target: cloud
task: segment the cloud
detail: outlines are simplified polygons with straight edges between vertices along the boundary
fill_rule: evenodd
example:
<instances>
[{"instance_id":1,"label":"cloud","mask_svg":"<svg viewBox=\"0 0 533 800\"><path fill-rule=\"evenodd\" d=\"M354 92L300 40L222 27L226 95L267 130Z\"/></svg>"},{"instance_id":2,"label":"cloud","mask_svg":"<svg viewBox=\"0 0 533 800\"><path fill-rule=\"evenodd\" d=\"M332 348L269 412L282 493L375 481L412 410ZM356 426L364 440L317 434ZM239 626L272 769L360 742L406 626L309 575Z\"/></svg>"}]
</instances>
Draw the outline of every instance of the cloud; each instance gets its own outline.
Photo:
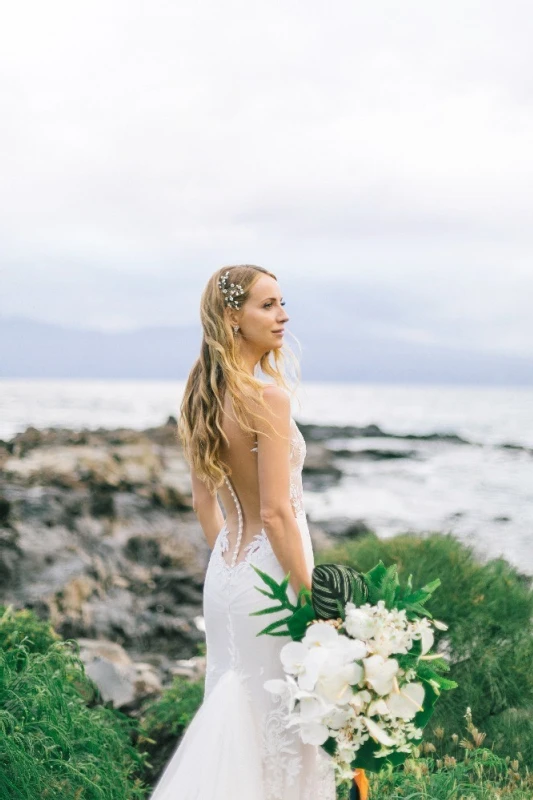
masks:
<instances>
[{"instance_id":1,"label":"cloud","mask_svg":"<svg viewBox=\"0 0 533 800\"><path fill-rule=\"evenodd\" d=\"M329 6L318 0L198 2L193 4L162 2L31 0L5 9L0 44L0 89L5 99L0 151L3 186L0 196L0 247L4 255L3 312L112 328L175 320L176 306L185 302L184 318L190 321L205 279L219 265L244 261L265 264L289 281L337 276L372 299L376 326L388 325L401 335L455 342L467 333L483 346L525 354L531 351L533 326L525 299L533 293L531 206L533 115L532 11L526 2L453 2L429 5L416 2L359 4L343 0Z\"/></svg>"}]
</instances>

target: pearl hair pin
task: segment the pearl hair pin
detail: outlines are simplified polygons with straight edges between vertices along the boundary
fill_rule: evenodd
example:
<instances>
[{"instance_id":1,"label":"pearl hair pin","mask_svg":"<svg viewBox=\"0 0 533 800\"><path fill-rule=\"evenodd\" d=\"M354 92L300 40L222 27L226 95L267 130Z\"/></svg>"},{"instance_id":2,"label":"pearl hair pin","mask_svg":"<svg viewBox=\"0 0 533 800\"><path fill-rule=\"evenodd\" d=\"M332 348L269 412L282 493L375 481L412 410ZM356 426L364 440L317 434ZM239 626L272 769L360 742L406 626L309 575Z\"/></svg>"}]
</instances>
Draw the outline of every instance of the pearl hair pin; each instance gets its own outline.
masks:
<instances>
[{"instance_id":1,"label":"pearl hair pin","mask_svg":"<svg viewBox=\"0 0 533 800\"><path fill-rule=\"evenodd\" d=\"M235 298L244 294L241 284L230 283L228 286L229 276L229 269L219 278L218 286L225 296L224 301L226 306L230 306L238 310L241 306L241 301L236 300Z\"/></svg>"}]
</instances>

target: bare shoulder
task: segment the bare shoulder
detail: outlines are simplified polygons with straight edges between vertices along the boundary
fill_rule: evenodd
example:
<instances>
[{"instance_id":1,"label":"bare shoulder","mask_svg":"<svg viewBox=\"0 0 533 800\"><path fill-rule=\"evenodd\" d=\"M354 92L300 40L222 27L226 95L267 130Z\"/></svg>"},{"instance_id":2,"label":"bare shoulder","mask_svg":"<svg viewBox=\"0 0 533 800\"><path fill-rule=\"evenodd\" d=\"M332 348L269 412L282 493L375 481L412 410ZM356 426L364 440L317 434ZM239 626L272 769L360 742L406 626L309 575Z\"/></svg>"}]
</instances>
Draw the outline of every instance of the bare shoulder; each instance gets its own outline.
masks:
<instances>
[{"instance_id":1,"label":"bare shoulder","mask_svg":"<svg viewBox=\"0 0 533 800\"><path fill-rule=\"evenodd\" d=\"M264 432L264 427L262 423L262 418L267 420L271 425L274 424L276 428L283 427L289 422L291 404L289 395L285 389L274 384L265 384L262 389L262 393L265 406L257 409L256 424L260 431Z\"/></svg>"},{"instance_id":2,"label":"bare shoulder","mask_svg":"<svg viewBox=\"0 0 533 800\"><path fill-rule=\"evenodd\" d=\"M266 404L274 410L285 410L290 407L290 398L285 389L274 384L266 384L263 389L263 397Z\"/></svg>"}]
</instances>

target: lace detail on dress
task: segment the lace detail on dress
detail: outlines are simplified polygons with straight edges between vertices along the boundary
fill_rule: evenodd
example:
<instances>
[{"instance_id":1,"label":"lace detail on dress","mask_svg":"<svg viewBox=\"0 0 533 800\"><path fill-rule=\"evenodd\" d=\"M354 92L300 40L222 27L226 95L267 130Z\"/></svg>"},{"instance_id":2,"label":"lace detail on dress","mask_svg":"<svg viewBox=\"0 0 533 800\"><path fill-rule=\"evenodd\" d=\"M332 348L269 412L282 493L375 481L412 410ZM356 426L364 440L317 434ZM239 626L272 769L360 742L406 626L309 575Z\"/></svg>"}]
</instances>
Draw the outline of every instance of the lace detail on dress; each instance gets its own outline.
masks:
<instances>
[{"instance_id":1,"label":"lace detail on dress","mask_svg":"<svg viewBox=\"0 0 533 800\"><path fill-rule=\"evenodd\" d=\"M228 576L231 574L241 572L248 567L253 557L253 563L258 564L272 552L271 544L265 531L263 530L256 534L246 546L243 551L244 557L232 567L226 560L222 554L229 550L228 530L225 523L216 540L212 553L213 564L214 568L218 574L224 574Z\"/></svg>"},{"instance_id":2,"label":"lace detail on dress","mask_svg":"<svg viewBox=\"0 0 533 800\"><path fill-rule=\"evenodd\" d=\"M306 443L304 437L292 417L291 423L294 430L294 434L291 439L290 464L291 464L290 477L290 496L291 502L295 516L305 515L302 480L302 471L306 453Z\"/></svg>"},{"instance_id":3,"label":"lace detail on dress","mask_svg":"<svg viewBox=\"0 0 533 800\"><path fill-rule=\"evenodd\" d=\"M335 771L331 757L318 746L315 753L315 769L307 769L302 797L311 800L336 800L337 794L335 780Z\"/></svg>"},{"instance_id":4,"label":"lace detail on dress","mask_svg":"<svg viewBox=\"0 0 533 800\"><path fill-rule=\"evenodd\" d=\"M280 695L273 695L272 700L274 707L264 718L261 744L264 769L265 787L267 800L283 800L285 788L294 784L302 768L301 748L297 744L295 731L286 727L286 710Z\"/></svg>"},{"instance_id":5,"label":"lace detail on dress","mask_svg":"<svg viewBox=\"0 0 533 800\"><path fill-rule=\"evenodd\" d=\"M302 480L301 475L306 453L306 442L294 419L291 417L290 423L293 433L291 437L290 458L290 498L295 517L305 513L304 506ZM251 452L258 452L257 443L255 447L251 448Z\"/></svg>"}]
</instances>

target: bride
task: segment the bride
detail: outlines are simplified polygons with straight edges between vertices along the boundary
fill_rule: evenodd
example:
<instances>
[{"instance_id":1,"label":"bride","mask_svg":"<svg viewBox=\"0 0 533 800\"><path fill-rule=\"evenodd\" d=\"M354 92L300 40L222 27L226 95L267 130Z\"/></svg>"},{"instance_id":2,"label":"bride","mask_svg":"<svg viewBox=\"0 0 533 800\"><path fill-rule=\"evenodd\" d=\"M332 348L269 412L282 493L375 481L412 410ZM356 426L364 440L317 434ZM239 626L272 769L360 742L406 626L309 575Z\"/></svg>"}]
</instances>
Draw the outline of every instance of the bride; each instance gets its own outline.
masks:
<instances>
[{"instance_id":1,"label":"bride","mask_svg":"<svg viewBox=\"0 0 533 800\"><path fill-rule=\"evenodd\" d=\"M301 472L306 451L305 441L291 414L290 396L284 372L283 329L288 320L276 276L262 267L248 265L226 267L212 274L201 297L202 342L200 355L189 374L181 406L179 434L191 471L194 508L211 551L205 579L203 602L206 638L206 675L204 699L155 787L151 800L335 800L335 783L332 761L319 746L302 743L294 728L285 727L280 697L263 688L267 680L284 677L279 652L290 638L256 634L278 615L249 616L269 603L256 587L265 586L251 566L256 565L279 581L290 571L289 597L294 602L302 584L310 590L313 552L303 501ZM257 366L274 381L265 384L255 377Z\"/></svg>"}]
</instances>

